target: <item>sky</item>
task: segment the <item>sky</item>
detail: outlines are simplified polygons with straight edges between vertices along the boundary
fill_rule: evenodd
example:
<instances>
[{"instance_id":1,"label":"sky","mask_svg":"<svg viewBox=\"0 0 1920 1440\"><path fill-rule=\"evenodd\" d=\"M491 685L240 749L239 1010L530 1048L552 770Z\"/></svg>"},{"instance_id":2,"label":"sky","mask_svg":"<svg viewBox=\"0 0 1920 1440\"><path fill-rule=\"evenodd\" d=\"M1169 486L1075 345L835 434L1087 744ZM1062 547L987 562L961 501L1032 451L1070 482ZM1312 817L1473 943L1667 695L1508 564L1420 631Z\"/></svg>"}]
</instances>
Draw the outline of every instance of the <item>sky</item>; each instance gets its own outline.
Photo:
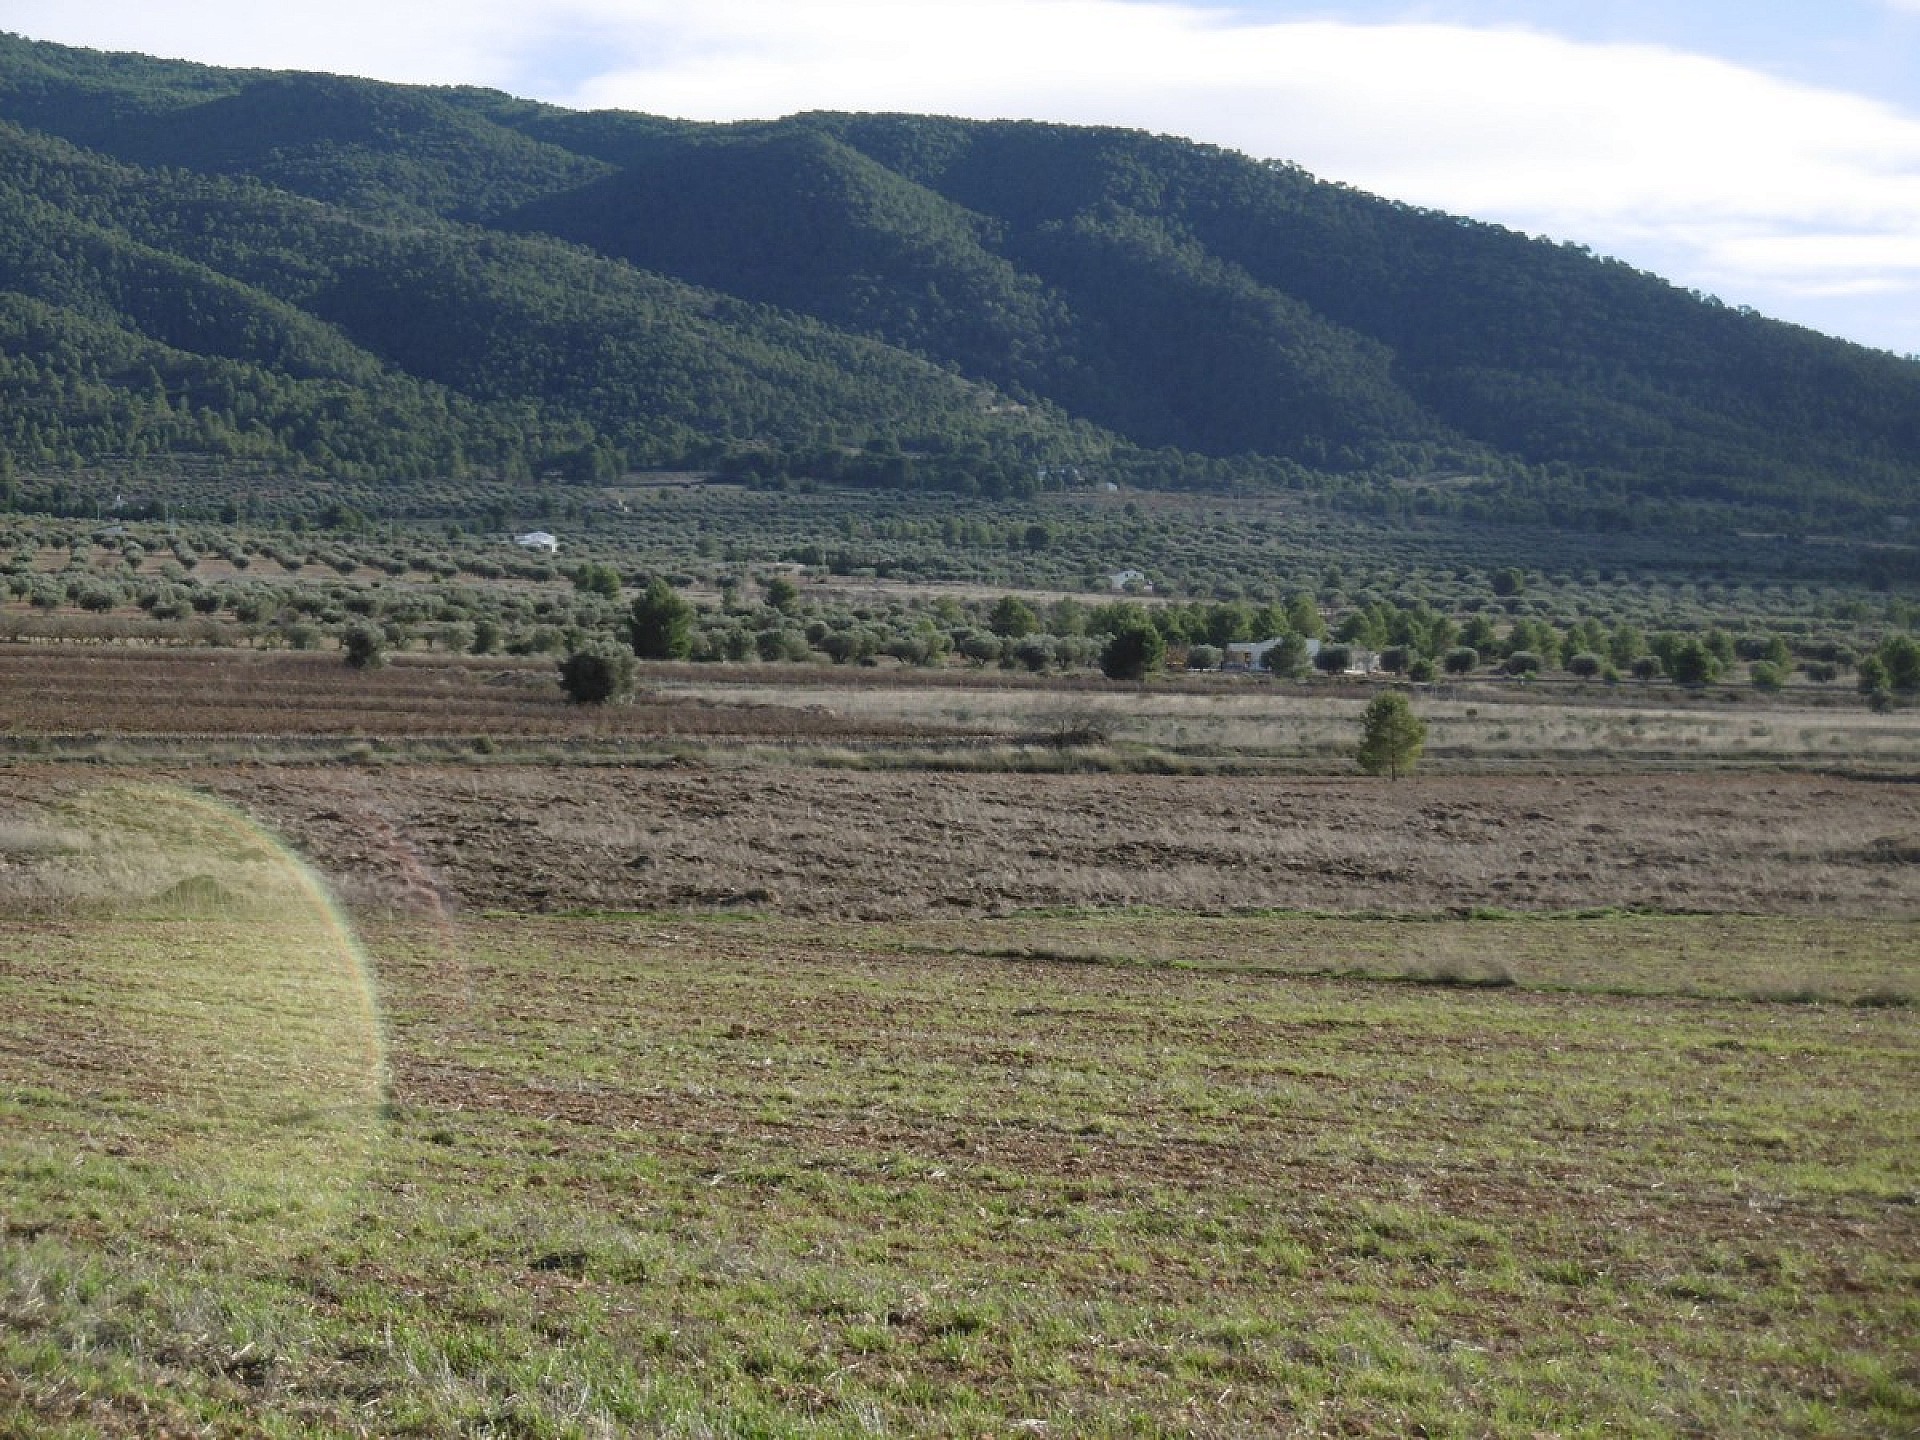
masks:
<instances>
[{"instance_id":1,"label":"sky","mask_svg":"<svg viewBox=\"0 0 1920 1440\"><path fill-rule=\"evenodd\" d=\"M0 28L41 40L229 65L329 71L404 82L484 85L574 108L620 108L701 120L770 118L805 110L882 110L1142 127L1298 164L1324 180L1590 247L1720 300L1899 354L1920 354L1920 0L456 0L330 0L326 5L247 0L0 0Z\"/></svg>"}]
</instances>

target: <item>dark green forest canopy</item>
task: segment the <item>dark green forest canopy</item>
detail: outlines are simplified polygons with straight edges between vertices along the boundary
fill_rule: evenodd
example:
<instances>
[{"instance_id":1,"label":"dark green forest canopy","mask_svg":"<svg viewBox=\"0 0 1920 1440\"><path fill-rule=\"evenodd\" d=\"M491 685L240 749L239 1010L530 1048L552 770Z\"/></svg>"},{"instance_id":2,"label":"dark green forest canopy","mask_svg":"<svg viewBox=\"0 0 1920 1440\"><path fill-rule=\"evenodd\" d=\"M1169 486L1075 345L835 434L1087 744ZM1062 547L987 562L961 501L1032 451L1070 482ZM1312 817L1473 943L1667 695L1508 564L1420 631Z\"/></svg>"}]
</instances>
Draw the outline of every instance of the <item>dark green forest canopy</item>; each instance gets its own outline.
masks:
<instances>
[{"instance_id":1,"label":"dark green forest canopy","mask_svg":"<svg viewBox=\"0 0 1920 1440\"><path fill-rule=\"evenodd\" d=\"M1111 480L1149 488L1311 491L1356 512L1617 530L1734 524L1865 532L1920 505L1920 364L1732 309L1581 249L1394 203L1229 151L1130 131L880 115L809 115L734 127L565 110L480 89L398 86L312 74L226 70L0 38L0 460L18 476L166 457L285 469L388 493L457 480L592 481L628 468L691 467L769 484L824 483L1012 494Z\"/></svg>"}]
</instances>

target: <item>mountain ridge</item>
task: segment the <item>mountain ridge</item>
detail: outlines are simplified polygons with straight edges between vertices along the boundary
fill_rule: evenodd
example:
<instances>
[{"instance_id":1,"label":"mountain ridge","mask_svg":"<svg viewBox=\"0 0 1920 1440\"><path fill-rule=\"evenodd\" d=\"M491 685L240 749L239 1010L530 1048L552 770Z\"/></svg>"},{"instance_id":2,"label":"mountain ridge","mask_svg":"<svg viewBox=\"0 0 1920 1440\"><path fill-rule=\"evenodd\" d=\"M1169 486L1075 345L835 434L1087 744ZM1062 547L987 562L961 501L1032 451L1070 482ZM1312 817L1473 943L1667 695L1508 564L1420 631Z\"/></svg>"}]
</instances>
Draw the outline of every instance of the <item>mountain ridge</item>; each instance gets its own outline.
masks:
<instances>
[{"instance_id":1,"label":"mountain ridge","mask_svg":"<svg viewBox=\"0 0 1920 1440\"><path fill-rule=\"evenodd\" d=\"M1920 365L1700 298L1620 262L1318 180L1296 167L1163 135L1032 122L813 112L775 121L716 126L620 112L577 112L474 87L416 87L291 71L244 71L70 49L4 35L0 51L0 397L8 416L0 451L17 470L85 464L105 454L245 455L380 489L439 475L588 478L629 467L692 466L741 476L1020 493L1074 474L1185 488L1303 488L1385 514L1447 513L1607 526L1659 523L1681 507L1719 507L1781 523L1872 523L1920 497Z\"/></svg>"}]
</instances>

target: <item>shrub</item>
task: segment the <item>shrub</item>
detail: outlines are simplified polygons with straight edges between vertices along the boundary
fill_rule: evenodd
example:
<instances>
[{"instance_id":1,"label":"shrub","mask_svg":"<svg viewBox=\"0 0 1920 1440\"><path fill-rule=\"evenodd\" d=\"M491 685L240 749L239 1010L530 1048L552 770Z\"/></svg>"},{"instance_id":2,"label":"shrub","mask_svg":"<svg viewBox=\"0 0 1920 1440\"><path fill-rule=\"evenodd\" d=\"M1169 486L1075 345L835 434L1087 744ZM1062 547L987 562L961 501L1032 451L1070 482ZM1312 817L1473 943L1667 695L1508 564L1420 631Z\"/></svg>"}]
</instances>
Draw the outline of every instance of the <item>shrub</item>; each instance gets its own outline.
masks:
<instances>
[{"instance_id":1,"label":"shrub","mask_svg":"<svg viewBox=\"0 0 1920 1440\"><path fill-rule=\"evenodd\" d=\"M633 654L610 645L600 644L574 650L558 663L561 686L570 700L578 704L599 704L622 698L631 693L635 664Z\"/></svg>"},{"instance_id":2,"label":"shrub","mask_svg":"<svg viewBox=\"0 0 1920 1440\"><path fill-rule=\"evenodd\" d=\"M1192 670L1213 670L1219 667L1224 657L1224 653L1220 647L1207 643L1190 646L1187 656L1187 669Z\"/></svg>"},{"instance_id":3,"label":"shrub","mask_svg":"<svg viewBox=\"0 0 1920 1440\"><path fill-rule=\"evenodd\" d=\"M347 664L355 669L366 670L380 668L387 660L387 636L383 630L370 624L358 623L347 628L342 637L342 650Z\"/></svg>"},{"instance_id":4,"label":"shrub","mask_svg":"<svg viewBox=\"0 0 1920 1440\"><path fill-rule=\"evenodd\" d=\"M1142 611L1125 618L1111 634L1101 654L1100 667L1109 679L1138 681L1159 669L1164 661L1166 644L1161 632Z\"/></svg>"}]
</instances>

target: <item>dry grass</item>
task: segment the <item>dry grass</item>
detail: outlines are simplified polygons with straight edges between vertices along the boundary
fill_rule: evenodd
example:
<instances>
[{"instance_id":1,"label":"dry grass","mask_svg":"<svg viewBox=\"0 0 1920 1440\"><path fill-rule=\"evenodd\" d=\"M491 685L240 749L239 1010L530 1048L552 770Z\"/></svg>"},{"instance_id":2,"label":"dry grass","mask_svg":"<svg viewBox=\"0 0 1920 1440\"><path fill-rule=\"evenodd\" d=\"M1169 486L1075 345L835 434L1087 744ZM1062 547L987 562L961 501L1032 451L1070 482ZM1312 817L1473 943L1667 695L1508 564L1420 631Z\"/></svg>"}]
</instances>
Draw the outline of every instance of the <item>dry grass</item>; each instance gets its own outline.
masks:
<instances>
[{"instance_id":1,"label":"dry grass","mask_svg":"<svg viewBox=\"0 0 1920 1440\"><path fill-rule=\"evenodd\" d=\"M585 754L698 753L718 761L998 769L1080 768L1347 771L1369 686L1172 681L1145 687L1115 687L1084 679L1039 681L988 671L827 670L820 667L646 667L633 703L599 708L567 704L550 660L411 655L379 672L353 672L333 654L173 647L0 645L5 728L15 746L50 746L65 751L109 741L167 751L275 741L295 745L354 739L422 744L563 745ZM1786 697L1676 703L1669 692L1597 691L1585 698L1487 684L1469 697L1452 688L1415 697L1430 730L1423 767L1443 771L1817 768L1911 774L1920 751L1920 709L1877 715L1861 707Z\"/></svg>"},{"instance_id":2,"label":"dry grass","mask_svg":"<svg viewBox=\"0 0 1920 1440\"><path fill-rule=\"evenodd\" d=\"M1643 696L1627 687L1575 702L1488 684L1471 698L1421 693L1414 701L1429 730L1424 763L1430 769L1523 765L1588 768L1790 765L1911 770L1920 751L1920 710L1875 714L1862 707L1788 697L1676 704L1662 691ZM737 703L745 692L764 702L837 715L852 728L885 720L931 732L946 730L1045 740L1069 722L1086 725L1111 741L1187 757L1341 765L1350 758L1369 691L1353 686L1279 686L1253 679L1239 685L1170 683L1145 688L1052 690L1043 685L861 686L800 680L763 690L744 679L677 683L673 689L713 704Z\"/></svg>"},{"instance_id":3,"label":"dry grass","mask_svg":"<svg viewBox=\"0 0 1920 1440\"><path fill-rule=\"evenodd\" d=\"M1429 914L1483 908L1561 912L1596 907L1729 913L1914 917L1920 902L1920 786L1799 775L1421 776L1396 782L1365 778L887 772L775 766L570 766L388 763L353 767L267 764L166 768L166 778L216 794L290 839L353 904L407 905L426 895L475 910L745 906L791 915L996 915L1045 906L1152 906L1209 913L1260 908ZM37 837L79 793L115 777L115 768L26 765L0 769L0 823Z\"/></svg>"}]
</instances>

